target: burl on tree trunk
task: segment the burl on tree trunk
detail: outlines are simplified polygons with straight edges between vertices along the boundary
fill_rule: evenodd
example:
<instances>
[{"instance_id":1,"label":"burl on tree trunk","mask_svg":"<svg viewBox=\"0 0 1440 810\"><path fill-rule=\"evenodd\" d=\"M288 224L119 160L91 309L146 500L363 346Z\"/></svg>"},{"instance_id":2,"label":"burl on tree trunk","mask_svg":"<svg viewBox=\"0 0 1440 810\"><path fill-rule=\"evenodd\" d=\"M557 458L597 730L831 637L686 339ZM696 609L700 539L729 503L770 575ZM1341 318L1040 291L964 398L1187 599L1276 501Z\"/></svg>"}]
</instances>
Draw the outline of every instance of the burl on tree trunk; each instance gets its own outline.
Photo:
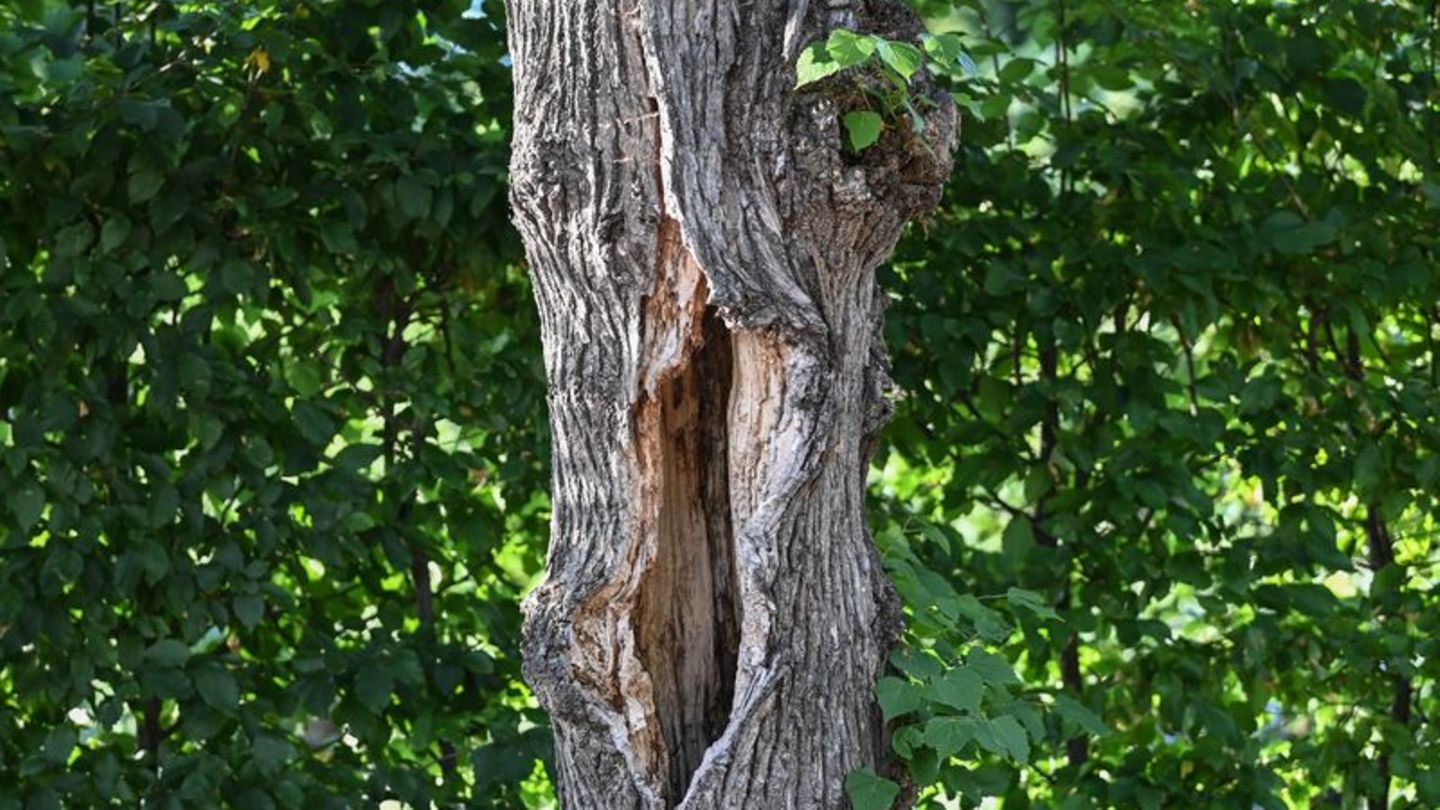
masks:
<instances>
[{"instance_id":1,"label":"burl on tree trunk","mask_svg":"<svg viewBox=\"0 0 1440 810\"><path fill-rule=\"evenodd\" d=\"M554 456L553 528L547 578L527 601L526 676L554 721L559 792L566 808L836 808L846 806L843 779L857 767L885 768L888 747L872 686L900 627L900 609L868 535L862 504L870 448L887 415L882 295L874 285L874 269L889 256L906 220L933 207L948 173L957 120L950 99L919 76L911 92L930 97L923 134L898 125L859 155L847 150L840 118L864 97L839 78L795 92L795 62L802 48L838 27L908 40L920 29L899 0L510 0L508 10L516 92L512 192L515 221L524 239L542 319Z\"/></svg>"}]
</instances>

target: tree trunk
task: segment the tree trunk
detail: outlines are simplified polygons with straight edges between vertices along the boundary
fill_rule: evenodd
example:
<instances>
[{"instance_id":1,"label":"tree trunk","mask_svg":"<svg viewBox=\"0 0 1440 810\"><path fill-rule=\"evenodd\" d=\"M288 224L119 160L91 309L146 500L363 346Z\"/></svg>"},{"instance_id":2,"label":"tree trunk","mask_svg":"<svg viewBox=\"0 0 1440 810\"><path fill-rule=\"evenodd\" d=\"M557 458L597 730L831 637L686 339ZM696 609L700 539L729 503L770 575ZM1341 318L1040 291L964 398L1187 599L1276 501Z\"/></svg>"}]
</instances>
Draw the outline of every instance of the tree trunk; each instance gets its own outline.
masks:
<instances>
[{"instance_id":1,"label":"tree trunk","mask_svg":"<svg viewBox=\"0 0 1440 810\"><path fill-rule=\"evenodd\" d=\"M934 206L948 169L956 121L950 100L920 76L911 92L929 97L923 135L898 125L858 156L844 149L840 115L865 103L852 78L840 77L794 92L796 58L804 46L839 26L908 40L919 28L898 0L753 0L743 3L670 0L509 0L509 22L516 91L512 191L515 221L525 241L543 324L554 454L553 524L547 578L527 601L526 676L554 721L558 786L566 808L829 808L846 806L843 779L854 768L885 766L888 743L871 688L900 627L900 609L867 532L862 506L870 446L886 415L886 367L880 330L884 299L874 286L874 268L888 256L906 220Z\"/></svg>"}]
</instances>

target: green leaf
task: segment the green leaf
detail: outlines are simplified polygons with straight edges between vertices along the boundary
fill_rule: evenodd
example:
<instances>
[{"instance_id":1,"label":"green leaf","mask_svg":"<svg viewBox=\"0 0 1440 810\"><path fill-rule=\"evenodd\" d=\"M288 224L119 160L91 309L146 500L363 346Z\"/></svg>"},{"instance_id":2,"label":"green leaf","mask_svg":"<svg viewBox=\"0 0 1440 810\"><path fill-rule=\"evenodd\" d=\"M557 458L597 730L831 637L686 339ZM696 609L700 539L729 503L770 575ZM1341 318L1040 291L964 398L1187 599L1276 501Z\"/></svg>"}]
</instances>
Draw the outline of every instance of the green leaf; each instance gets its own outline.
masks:
<instances>
[{"instance_id":1,"label":"green leaf","mask_svg":"<svg viewBox=\"0 0 1440 810\"><path fill-rule=\"evenodd\" d=\"M78 731L67 723L53 728L47 735L41 750L42 755L54 765L63 765L67 763L71 754L78 742Z\"/></svg>"},{"instance_id":2,"label":"green leaf","mask_svg":"<svg viewBox=\"0 0 1440 810\"><path fill-rule=\"evenodd\" d=\"M25 485L12 490L7 497L7 504L14 516L22 532L28 532L37 524L41 516L45 503L44 493L36 485Z\"/></svg>"},{"instance_id":3,"label":"green leaf","mask_svg":"<svg viewBox=\"0 0 1440 810\"><path fill-rule=\"evenodd\" d=\"M175 487L167 482L160 481L152 488L150 501L147 516L149 527L157 529L169 525L174 519L179 506L179 494Z\"/></svg>"},{"instance_id":4,"label":"green leaf","mask_svg":"<svg viewBox=\"0 0 1440 810\"><path fill-rule=\"evenodd\" d=\"M205 803L206 799L219 794L223 790L222 786L225 772L223 761L217 757L206 755L200 755L193 770L188 773L181 784L179 796L199 804Z\"/></svg>"},{"instance_id":5,"label":"green leaf","mask_svg":"<svg viewBox=\"0 0 1440 810\"><path fill-rule=\"evenodd\" d=\"M878 38L870 35L857 34L845 29L832 30L826 44L828 56L842 67L851 67L866 63L876 51Z\"/></svg>"},{"instance_id":6,"label":"green leaf","mask_svg":"<svg viewBox=\"0 0 1440 810\"><path fill-rule=\"evenodd\" d=\"M1006 594L1008 603L1014 608L1026 610L1041 618L1048 619L1058 619L1059 617L1043 596L1032 591L1011 587Z\"/></svg>"},{"instance_id":7,"label":"green leaf","mask_svg":"<svg viewBox=\"0 0 1440 810\"><path fill-rule=\"evenodd\" d=\"M261 773L272 776L278 773L283 765L295 755L295 749L289 742L282 738L271 734L263 733L256 733L252 740L251 747L253 755Z\"/></svg>"},{"instance_id":8,"label":"green leaf","mask_svg":"<svg viewBox=\"0 0 1440 810\"><path fill-rule=\"evenodd\" d=\"M878 139L883 128L883 120L878 113L867 110L859 110L846 113L842 120L846 128L850 145L856 151L860 151L875 143Z\"/></svg>"},{"instance_id":9,"label":"green leaf","mask_svg":"<svg viewBox=\"0 0 1440 810\"><path fill-rule=\"evenodd\" d=\"M73 257L82 254L90 245L94 237L93 227L87 222L81 221L61 229L55 236L55 251L58 256Z\"/></svg>"},{"instance_id":10,"label":"green leaf","mask_svg":"<svg viewBox=\"0 0 1440 810\"><path fill-rule=\"evenodd\" d=\"M934 60L946 65L952 65L958 61L963 51L962 43L959 37L953 34L927 34L921 36L923 46L926 53Z\"/></svg>"},{"instance_id":11,"label":"green leaf","mask_svg":"<svg viewBox=\"0 0 1440 810\"><path fill-rule=\"evenodd\" d=\"M952 537L955 533L953 529L945 527L927 521L920 524L921 534L926 540L933 543L949 555L956 547Z\"/></svg>"},{"instance_id":12,"label":"green leaf","mask_svg":"<svg viewBox=\"0 0 1440 810\"><path fill-rule=\"evenodd\" d=\"M1324 585L1311 583L1296 583L1283 586L1289 600L1294 606L1304 613L1319 617L1327 616L1340 608L1341 604L1332 591Z\"/></svg>"},{"instance_id":13,"label":"green leaf","mask_svg":"<svg viewBox=\"0 0 1440 810\"><path fill-rule=\"evenodd\" d=\"M193 694L191 683L184 670L178 668L153 668L140 670L139 679L142 695L149 697L159 697L163 699L184 699Z\"/></svg>"},{"instance_id":14,"label":"green leaf","mask_svg":"<svg viewBox=\"0 0 1440 810\"><path fill-rule=\"evenodd\" d=\"M923 55L919 48L907 43L882 40L877 44L876 50L882 62L893 70L907 81L916 73L923 62Z\"/></svg>"},{"instance_id":15,"label":"green leaf","mask_svg":"<svg viewBox=\"0 0 1440 810\"><path fill-rule=\"evenodd\" d=\"M235 597L232 606L234 614L243 626L247 628L255 628L263 618L265 605L263 596L259 594L243 594Z\"/></svg>"},{"instance_id":16,"label":"green leaf","mask_svg":"<svg viewBox=\"0 0 1440 810\"><path fill-rule=\"evenodd\" d=\"M1440 767L1433 767L1417 774L1416 780L1422 800L1440 806Z\"/></svg>"},{"instance_id":17,"label":"green leaf","mask_svg":"<svg viewBox=\"0 0 1440 810\"><path fill-rule=\"evenodd\" d=\"M1307 221L1290 211L1280 211L1269 216L1260 224L1260 232L1262 236L1276 252L1287 255L1299 255L1309 253L1333 240L1337 234L1335 226L1331 221Z\"/></svg>"},{"instance_id":18,"label":"green leaf","mask_svg":"<svg viewBox=\"0 0 1440 810\"><path fill-rule=\"evenodd\" d=\"M1007 714L993 720L992 727L998 739L1010 757L1022 764L1028 763L1029 743L1025 730L1015 717Z\"/></svg>"},{"instance_id":19,"label":"green leaf","mask_svg":"<svg viewBox=\"0 0 1440 810\"><path fill-rule=\"evenodd\" d=\"M922 727L914 725L899 725L895 730L891 738L891 749L903 759L911 761L916 754L918 748L923 748L926 744L922 734Z\"/></svg>"},{"instance_id":20,"label":"green leaf","mask_svg":"<svg viewBox=\"0 0 1440 810\"><path fill-rule=\"evenodd\" d=\"M967 667L953 669L934 682L930 691L931 698L962 712L978 714L984 692L985 682L979 674Z\"/></svg>"},{"instance_id":21,"label":"green leaf","mask_svg":"<svg viewBox=\"0 0 1440 810\"><path fill-rule=\"evenodd\" d=\"M383 449L380 445L370 444L353 444L347 446L337 454L333 462L338 468L353 472L358 472L367 468L382 455Z\"/></svg>"},{"instance_id":22,"label":"green leaf","mask_svg":"<svg viewBox=\"0 0 1440 810\"><path fill-rule=\"evenodd\" d=\"M1353 78L1344 77L1337 79L1328 79L1324 81L1324 94L1326 102L1340 112L1348 116L1358 118L1364 115L1368 94L1366 88Z\"/></svg>"},{"instance_id":23,"label":"green leaf","mask_svg":"<svg viewBox=\"0 0 1440 810\"><path fill-rule=\"evenodd\" d=\"M220 279L222 287L226 290L237 295L249 292L254 283L255 277L254 269L249 261L239 258L230 258L223 262L220 272Z\"/></svg>"},{"instance_id":24,"label":"green leaf","mask_svg":"<svg viewBox=\"0 0 1440 810\"><path fill-rule=\"evenodd\" d=\"M999 613L985 606L972 594L962 594L955 600L959 613L974 623L976 631L987 640L997 642L1005 640L1012 631L1012 627L1003 620Z\"/></svg>"},{"instance_id":25,"label":"green leaf","mask_svg":"<svg viewBox=\"0 0 1440 810\"><path fill-rule=\"evenodd\" d=\"M855 810L890 810L900 791L898 784L877 774L870 767L850 772L845 779L845 789Z\"/></svg>"},{"instance_id":26,"label":"green leaf","mask_svg":"<svg viewBox=\"0 0 1440 810\"><path fill-rule=\"evenodd\" d=\"M942 664L931 655L921 650L906 648L894 652L890 656L890 662L901 671L913 677L922 679L935 677L940 675L942 671Z\"/></svg>"},{"instance_id":27,"label":"green leaf","mask_svg":"<svg viewBox=\"0 0 1440 810\"><path fill-rule=\"evenodd\" d=\"M1095 65L1085 72L1103 89L1113 92L1120 92L1128 90L1136 84L1131 73L1123 68L1106 65Z\"/></svg>"},{"instance_id":28,"label":"green leaf","mask_svg":"<svg viewBox=\"0 0 1440 810\"><path fill-rule=\"evenodd\" d=\"M381 714L388 705L394 684L393 675L388 668L378 662L361 668L355 677L355 697L374 714Z\"/></svg>"},{"instance_id":29,"label":"green leaf","mask_svg":"<svg viewBox=\"0 0 1440 810\"><path fill-rule=\"evenodd\" d=\"M296 426L304 437L314 444L323 446L329 443L337 430L333 420L326 412L307 402L298 402L295 406L293 414Z\"/></svg>"},{"instance_id":30,"label":"green leaf","mask_svg":"<svg viewBox=\"0 0 1440 810\"><path fill-rule=\"evenodd\" d=\"M403 175L396 181L395 190L401 212L411 219L423 219L429 215L433 201L433 193L429 186L413 175Z\"/></svg>"},{"instance_id":31,"label":"green leaf","mask_svg":"<svg viewBox=\"0 0 1440 810\"><path fill-rule=\"evenodd\" d=\"M326 249L333 253L343 255L353 255L359 252L359 246L351 226L343 220L331 220L321 225L321 237Z\"/></svg>"},{"instance_id":32,"label":"green leaf","mask_svg":"<svg viewBox=\"0 0 1440 810\"><path fill-rule=\"evenodd\" d=\"M1384 463L1379 449L1375 444L1371 443L1365 445L1355 458L1353 469L1355 486L1362 492L1376 492L1385 471Z\"/></svg>"},{"instance_id":33,"label":"green leaf","mask_svg":"<svg viewBox=\"0 0 1440 810\"><path fill-rule=\"evenodd\" d=\"M940 775L941 760L933 749L922 744L915 750L913 755L906 760L906 766L917 783L921 785L928 785L938 783Z\"/></svg>"},{"instance_id":34,"label":"green leaf","mask_svg":"<svg viewBox=\"0 0 1440 810\"><path fill-rule=\"evenodd\" d=\"M133 172L129 177L127 188L129 200L132 204L142 203L154 198L164 183L164 177L155 169L148 167L143 167Z\"/></svg>"},{"instance_id":35,"label":"green leaf","mask_svg":"<svg viewBox=\"0 0 1440 810\"><path fill-rule=\"evenodd\" d=\"M192 676L193 683L202 700L212 708L227 714L233 713L238 707L240 696L237 682L231 673L217 664L207 664L194 672Z\"/></svg>"},{"instance_id":36,"label":"green leaf","mask_svg":"<svg viewBox=\"0 0 1440 810\"><path fill-rule=\"evenodd\" d=\"M210 364L198 354L188 353L182 357L178 365L178 374L182 387L188 392L204 395L210 391L212 376L212 370Z\"/></svg>"},{"instance_id":37,"label":"green leaf","mask_svg":"<svg viewBox=\"0 0 1440 810\"><path fill-rule=\"evenodd\" d=\"M1021 57L1015 57L1008 60L999 71L998 77L1001 83L1012 84L1022 81L1032 73L1036 63L1032 59Z\"/></svg>"},{"instance_id":38,"label":"green leaf","mask_svg":"<svg viewBox=\"0 0 1440 810\"><path fill-rule=\"evenodd\" d=\"M875 689L885 722L921 708L924 704L924 695L922 689L915 684L900 678L892 677L882 677L877 683Z\"/></svg>"},{"instance_id":39,"label":"green leaf","mask_svg":"<svg viewBox=\"0 0 1440 810\"><path fill-rule=\"evenodd\" d=\"M80 554L68 547L60 547L48 557L44 566L42 573L53 576L61 582L68 584L77 581L83 572L84 568L84 561Z\"/></svg>"},{"instance_id":40,"label":"green leaf","mask_svg":"<svg viewBox=\"0 0 1440 810\"><path fill-rule=\"evenodd\" d=\"M924 727L923 738L926 744L935 749L942 760L961 752L967 744L976 739L976 721L972 718L947 716L930 719Z\"/></svg>"},{"instance_id":41,"label":"green leaf","mask_svg":"<svg viewBox=\"0 0 1440 810\"><path fill-rule=\"evenodd\" d=\"M335 685L333 679L324 673L312 673L300 677L295 685L296 694L302 706L308 711L316 715L327 715L330 711L336 695Z\"/></svg>"},{"instance_id":42,"label":"green leaf","mask_svg":"<svg viewBox=\"0 0 1440 810\"><path fill-rule=\"evenodd\" d=\"M484 788L494 784L507 784L524 778L533 768L534 760L516 745L493 743L478 748L472 756L472 761L477 787Z\"/></svg>"},{"instance_id":43,"label":"green leaf","mask_svg":"<svg viewBox=\"0 0 1440 810\"><path fill-rule=\"evenodd\" d=\"M1010 665L1002 658L995 654L982 649L973 649L967 656L967 667L971 668L984 681L988 684L1000 686L1018 685L1020 680Z\"/></svg>"},{"instance_id":44,"label":"green leaf","mask_svg":"<svg viewBox=\"0 0 1440 810\"><path fill-rule=\"evenodd\" d=\"M154 541L141 543L132 553L139 564L147 584L153 585L164 579L170 571L170 562L164 547Z\"/></svg>"},{"instance_id":45,"label":"green leaf","mask_svg":"<svg viewBox=\"0 0 1440 810\"><path fill-rule=\"evenodd\" d=\"M1014 516L1009 521L1002 535L1002 555L1010 565L1017 566L1024 562L1029 553L1035 546L1033 527L1029 518L1022 516Z\"/></svg>"},{"instance_id":46,"label":"green leaf","mask_svg":"<svg viewBox=\"0 0 1440 810\"><path fill-rule=\"evenodd\" d=\"M983 120L990 121L999 121L1004 120L1008 117L1010 108L1015 100L1009 93L994 93L987 97L980 105L980 115Z\"/></svg>"},{"instance_id":47,"label":"green leaf","mask_svg":"<svg viewBox=\"0 0 1440 810\"><path fill-rule=\"evenodd\" d=\"M817 41L804 50L797 61L796 70L796 81L795 88L803 87L839 72L844 67L829 57L825 45Z\"/></svg>"},{"instance_id":48,"label":"green leaf","mask_svg":"<svg viewBox=\"0 0 1440 810\"><path fill-rule=\"evenodd\" d=\"M100 247L101 254L107 254L113 251L127 240L132 230L131 221L122 215L116 215L106 220L101 230Z\"/></svg>"},{"instance_id":49,"label":"green leaf","mask_svg":"<svg viewBox=\"0 0 1440 810\"><path fill-rule=\"evenodd\" d=\"M286 367L286 378L298 394L303 398L311 398L323 391L325 387L324 371L320 364L312 361L298 359Z\"/></svg>"},{"instance_id":50,"label":"green leaf","mask_svg":"<svg viewBox=\"0 0 1440 810\"><path fill-rule=\"evenodd\" d=\"M1099 716L1083 704L1067 695L1061 694L1056 697L1055 709L1062 719L1076 727L1095 736L1104 736L1110 731Z\"/></svg>"},{"instance_id":51,"label":"green leaf","mask_svg":"<svg viewBox=\"0 0 1440 810\"><path fill-rule=\"evenodd\" d=\"M146 650L145 655L146 660L160 667L173 668L183 665L190 657L190 650L188 646L176 639L164 639L153 644Z\"/></svg>"},{"instance_id":52,"label":"green leaf","mask_svg":"<svg viewBox=\"0 0 1440 810\"><path fill-rule=\"evenodd\" d=\"M159 105L154 102L129 98L123 98L118 101L117 106L121 120L125 123L139 128L144 131L153 129L157 121Z\"/></svg>"},{"instance_id":53,"label":"green leaf","mask_svg":"<svg viewBox=\"0 0 1440 810\"><path fill-rule=\"evenodd\" d=\"M251 786L238 792L231 801L231 806L245 810L276 810L277 806L274 800L260 786Z\"/></svg>"}]
</instances>

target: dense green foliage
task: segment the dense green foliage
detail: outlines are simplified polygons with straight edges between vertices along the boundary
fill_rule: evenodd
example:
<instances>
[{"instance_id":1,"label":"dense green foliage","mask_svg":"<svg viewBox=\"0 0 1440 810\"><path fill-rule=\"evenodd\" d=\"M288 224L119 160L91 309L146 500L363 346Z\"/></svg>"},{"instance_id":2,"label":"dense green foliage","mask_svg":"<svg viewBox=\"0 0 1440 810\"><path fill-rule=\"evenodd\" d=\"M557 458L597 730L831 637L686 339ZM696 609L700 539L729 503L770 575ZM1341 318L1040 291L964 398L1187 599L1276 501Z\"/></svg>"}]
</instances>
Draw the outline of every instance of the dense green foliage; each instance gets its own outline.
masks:
<instances>
[{"instance_id":1,"label":"dense green foliage","mask_svg":"<svg viewBox=\"0 0 1440 810\"><path fill-rule=\"evenodd\" d=\"M385 798L510 807L548 745L548 729L518 682L518 595L539 567L545 529L544 392L535 322L503 206L509 93L501 30L464 3L424 3L422 15L390 3L147 3L86 6L36 2L0 10L0 441L0 807L143 806L348 807Z\"/></svg>"},{"instance_id":2,"label":"dense green foliage","mask_svg":"<svg viewBox=\"0 0 1440 810\"><path fill-rule=\"evenodd\" d=\"M924 783L1068 807L1259 806L1440 806L1440 592L1435 491L1440 483L1440 275L1437 271L1440 105L1435 70L1440 37L1433 3L1055 2L929 4L933 31L958 31L979 72L956 85L968 114L961 159L943 211L904 246L885 282L896 298L888 330L903 398L877 494L890 523L881 538L912 614L909 654L880 692L902 716L895 743ZM1058 616L1048 620L1021 601L1010 620L985 609L1014 586L1045 594ZM1011 683L987 649L1013 663L1023 686Z\"/></svg>"},{"instance_id":3,"label":"dense green foliage","mask_svg":"<svg viewBox=\"0 0 1440 810\"><path fill-rule=\"evenodd\" d=\"M957 172L941 211L911 234L881 278L894 297L888 332L901 396L874 473L875 532L910 614L906 645L877 691L923 802L1002 796L1006 807L1440 806L1440 595L1435 493L1440 486L1440 324L1437 22L1432 4L1064 0L925 3L928 57L957 93L966 119ZM550 804L545 720L518 679L519 598L541 567L547 512L543 381L533 307L503 204L509 94L499 2L77 3L31 0L0 5L0 806L347 807L379 802L510 807ZM885 806L905 777L861 772L849 779L857 806ZM862 126L923 125L924 110L882 103Z\"/></svg>"}]
</instances>

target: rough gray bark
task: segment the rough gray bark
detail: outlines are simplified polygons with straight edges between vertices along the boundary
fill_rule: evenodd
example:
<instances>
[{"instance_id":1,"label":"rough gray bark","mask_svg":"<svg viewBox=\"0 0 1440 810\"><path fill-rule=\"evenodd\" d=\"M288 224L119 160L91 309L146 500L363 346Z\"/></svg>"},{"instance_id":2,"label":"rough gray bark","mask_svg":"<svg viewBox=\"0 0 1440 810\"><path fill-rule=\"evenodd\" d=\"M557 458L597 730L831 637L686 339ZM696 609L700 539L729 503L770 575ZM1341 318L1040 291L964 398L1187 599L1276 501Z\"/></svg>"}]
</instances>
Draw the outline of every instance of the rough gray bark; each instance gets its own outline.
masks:
<instances>
[{"instance_id":1,"label":"rough gray bark","mask_svg":"<svg viewBox=\"0 0 1440 810\"><path fill-rule=\"evenodd\" d=\"M839 77L794 93L794 64L802 47L838 26L907 39L919 30L899 0L509 0L509 25L517 91L511 199L530 263L543 322L554 446L554 511L547 579L527 601L526 674L555 725L558 786L566 808L826 808L846 806L843 778L856 767L884 767L886 740L871 688L899 629L899 609L866 530L862 505L869 448L886 414L881 295L873 271L890 253L906 220L933 206L948 170L956 119L949 99L920 78L914 91L934 98L923 136L897 126L860 156L844 151L840 115L862 102L851 80Z\"/></svg>"}]
</instances>

